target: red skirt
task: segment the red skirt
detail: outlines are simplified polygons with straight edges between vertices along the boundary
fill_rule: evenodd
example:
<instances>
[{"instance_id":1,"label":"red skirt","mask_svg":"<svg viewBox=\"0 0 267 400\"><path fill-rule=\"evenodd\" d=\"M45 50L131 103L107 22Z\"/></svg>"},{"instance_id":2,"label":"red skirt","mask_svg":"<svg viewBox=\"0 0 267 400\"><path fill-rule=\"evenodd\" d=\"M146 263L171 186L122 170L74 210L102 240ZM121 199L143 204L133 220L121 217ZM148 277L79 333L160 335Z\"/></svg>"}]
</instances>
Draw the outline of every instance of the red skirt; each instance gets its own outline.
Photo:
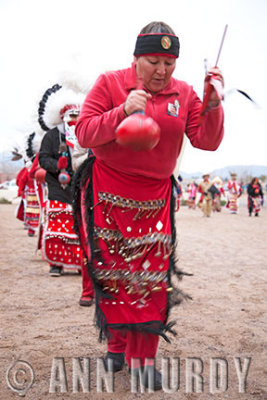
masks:
<instances>
[{"instance_id":1,"label":"red skirt","mask_svg":"<svg viewBox=\"0 0 267 400\"><path fill-rule=\"evenodd\" d=\"M15 214L16 218L22 221L25 221L25 206L24 201L25 203L24 199L21 199L16 209Z\"/></svg>"},{"instance_id":2,"label":"red skirt","mask_svg":"<svg viewBox=\"0 0 267 400\"><path fill-rule=\"evenodd\" d=\"M109 328L137 330L161 335L166 338L164 331L171 330L171 326L166 324L168 309L168 294L172 289L170 285L170 261L173 261L174 243L171 210L172 183L170 178L158 180L142 176L135 176L122 173L108 167L102 162L95 160L90 174L87 170L87 182L82 187L76 210L77 214L77 224L81 227L80 234L84 252L88 258L88 267L96 289L96 311L98 325L107 336Z\"/></svg>"},{"instance_id":3,"label":"red skirt","mask_svg":"<svg viewBox=\"0 0 267 400\"><path fill-rule=\"evenodd\" d=\"M78 236L74 230L74 226L73 211L71 205L55 200L48 200L46 206L45 222L42 235L42 255L44 259L50 263L50 265L54 265L61 266L67 269L81 269L82 261L82 255L81 248Z\"/></svg>"}]
</instances>

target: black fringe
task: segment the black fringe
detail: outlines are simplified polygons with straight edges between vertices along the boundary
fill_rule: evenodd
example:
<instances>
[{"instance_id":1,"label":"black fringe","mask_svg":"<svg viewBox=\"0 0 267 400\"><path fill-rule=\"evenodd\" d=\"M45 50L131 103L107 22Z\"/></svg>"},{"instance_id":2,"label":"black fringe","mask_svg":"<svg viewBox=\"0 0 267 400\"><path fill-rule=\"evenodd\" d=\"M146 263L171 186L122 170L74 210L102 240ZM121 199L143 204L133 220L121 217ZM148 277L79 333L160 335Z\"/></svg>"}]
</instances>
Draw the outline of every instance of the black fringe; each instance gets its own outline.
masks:
<instances>
[{"instance_id":1,"label":"black fringe","mask_svg":"<svg viewBox=\"0 0 267 400\"><path fill-rule=\"evenodd\" d=\"M90 156L81 164L77 171L74 175L72 182L72 189L73 199L72 203L74 214L74 229L77 234L80 238L81 246L83 245L80 235L80 231L79 227L82 225L81 206L81 193L82 189L86 186L88 179L89 181L88 185L86 189L85 203L86 211L86 221L87 237L89 238L89 242L87 244L90 248L92 256L91 260L87 260L87 270L92 280L94 287L96 293L101 293L102 297L109 298L113 297L103 292L98 280L95 276L95 272L92 266L92 260L94 258L103 263L103 261L95 250L94 242L93 237L94 219L93 206L93 193L92 176L93 164L95 160L95 156ZM86 249L82 248L84 255L87 255Z\"/></svg>"},{"instance_id":2,"label":"black fringe","mask_svg":"<svg viewBox=\"0 0 267 400\"><path fill-rule=\"evenodd\" d=\"M167 306L167 310L165 322L167 321L170 313L171 308L175 306L180 304L184 300L192 300L192 297L182 291L182 290L178 289L172 281L173 276L177 277L179 281L185 276L191 276L194 274L187 273L179 269L177 266L178 261L176 257L177 240L176 233L175 217L176 213L175 208L175 202L174 189L176 182L174 176L171 176L172 189L171 192L170 216L171 224L171 232L173 251L170 257L169 262L169 267L167 275L169 287L172 288L172 291L168 292Z\"/></svg>"},{"instance_id":3,"label":"black fringe","mask_svg":"<svg viewBox=\"0 0 267 400\"><path fill-rule=\"evenodd\" d=\"M94 161L94 157L90 157L85 160L79 167L73 177L72 182L72 199L73 197L72 205L74 213L74 227L75 231L78 235L80 234L79 229L80 224L81 226L81 212L80 201L81 201L80 197L82 188L84 187L88 179L92 180L91 179L92 175L92 165Z\"/></svg>"},{"instance_id":4,"label":"black fringe","mask_svg":"<svg viewBox=\"0 0 267 400\"><path fill-rule=\"evenodd\" d=\"M108 327L114 329L123 331L125 330L129 330L139 332L143 332L151 334L158 335L162 337L168 342L170 343L170 339L168 337L165 333L165 332L169 332L175 336L178 334L171 328L176 324L173 321L167 324L164 324L160 321L149 321L147 322L142 323L124 324L109 324Z\"/></svg>"}]
</instances>

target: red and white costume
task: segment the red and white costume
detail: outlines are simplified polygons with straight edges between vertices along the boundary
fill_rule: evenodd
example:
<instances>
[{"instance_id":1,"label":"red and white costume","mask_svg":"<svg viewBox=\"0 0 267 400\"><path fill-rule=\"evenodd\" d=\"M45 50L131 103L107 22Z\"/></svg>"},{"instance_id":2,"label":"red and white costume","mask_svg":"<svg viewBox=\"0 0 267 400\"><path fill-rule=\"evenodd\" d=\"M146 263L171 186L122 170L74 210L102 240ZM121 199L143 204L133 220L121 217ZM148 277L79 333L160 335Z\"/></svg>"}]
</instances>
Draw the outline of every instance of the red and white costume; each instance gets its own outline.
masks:
<instances>
[{"instance_id":1,"label":"red and white costume","mask_svg":"<svg viewBox=\"0 0 267 400\"><path fill-rule=\"evenodd\" d=\"M38 199L36 192L35 184L29 169L25 167L21 172L21 174L17 177L18 191L18 196L21 196L24 204L24 224L28 231L28 236L33 236L36 231L38 230L39 222L40 211ZM17 214L17 218L21 219L21 205L18 210L20 210Z\"/></svg>"},{"instance_id":2,"label":"red and white costume","mask_svg":"<svg viewBox=\"0 0 267 400\"><path fill-rule=\"evenodd\" d=\"M23 188L24 184L22 186L22 179L27 169L26 167L23 167L18 173L16 177L16 184L18 187L17 197L21 197L21 199L16 209L15 215L17 219L21 220L21 221L25 222L25 193Z\"/></svg>"},{"instance_id":3,"label":"red and white costume","mask_svg":"<svg viewBox=\"0 0 267 400\"><path fill-rule=\"evenodd\" d=\"M187 205L190 210L192 208L195 209L196 205L197 187L194 182L191 182L187 187L188 198L187 199Z\"/></svg>"},{"instance_id":4,"label":"red and white costume","mask_svg":"<svg viewBox=\"0 0 267 400\"><path fill-rule=\"evenodd\" d=\"M61 273L63 269L74 269L82 272L83 284L82 299L86 301L88 298L93 299L94 295L92 284L83 261L83 256L78 235L75 231L74 226L72 203L72 191L71 184L73 176L73 171L71 161L72 143L74 133L75 117L79 114L80 106L84 98L83 93L78 93L69 88L56 85L46 91L40 103L39 114L39 122L43 128L47 131L43 138L39 153L39 164L46 172L45 178L48 189L48 199L46 203L45 220L43 227L42 242L41 246L43 257L50 265L50 274L53 276L55 268L57 275Z\"/></svg>"},{"instance_id":5,"label":"red and white costume","mask_svg":"<svg viewBox=\"0 0 267 400\"><path fill-rule=\"evenodd\" d=\"M47 132L44 137L39 152L39 162L42 168L46 170L46 180L48 187L48 198L46 202L45 213L45 222L43 227L42 244L42 251L43 257L51 266L54 265L68 269L75 269L81 270L82 262L82 258L79 241L78 237L74 230L73 212L71 204L72 198L70 183L63 188L58 179L60 171L58 170L57 163L60 156L59 150L60 140L64 140L64 134L59 132L57 128ZM67 151L68 159L66 171L72 176L72 172L69 148Z\"/></svg>"},{"instance_id":6,"label":"red and white costume","mask_svg":"<svg viewBox=\"0 0 267 400\"><path fill-rule=\"evenodd\" d=\"M45 211L46 218L42 240L42 250L43 258L51 265L63 266L66 269L81 269L82 261L82 257L79 239L73 228L73 213L71 205L55 200L47 200L46 207L46 213Z\"/></svg>"},{"instance_id":7,"label":"red and white costume","mask_svg":"<svg viewBox=\"0 0 267 400\"><path fill-rule=\"evenodd\" d=\"M232 179L228 181L228 186L227 184L228 190L228 197L227 208L229 208L231 214L236 214L238 211L238 206L239 206L238 202L238 198L241 196L242 192L242 188L240 184L235 180L237 179Z\"/></svg>"},{"instance_id":8,"label":"red and white costume","mask_svg":"<svg viewBox=\"0 0 267 400\"><path fill-rule=\"evenodd\" d=\"M47 186L45 182L45 177L46 171L39 167L39 153L37 153L32 166L31 170L31 174L34 178L34 182L36 193L38 199L40 211L39 223L39 227L37 247L38 250L41 250L43 229L45 221L45 216L46 204L48 195L48 191Z\"/></svg>"}]
</instances>

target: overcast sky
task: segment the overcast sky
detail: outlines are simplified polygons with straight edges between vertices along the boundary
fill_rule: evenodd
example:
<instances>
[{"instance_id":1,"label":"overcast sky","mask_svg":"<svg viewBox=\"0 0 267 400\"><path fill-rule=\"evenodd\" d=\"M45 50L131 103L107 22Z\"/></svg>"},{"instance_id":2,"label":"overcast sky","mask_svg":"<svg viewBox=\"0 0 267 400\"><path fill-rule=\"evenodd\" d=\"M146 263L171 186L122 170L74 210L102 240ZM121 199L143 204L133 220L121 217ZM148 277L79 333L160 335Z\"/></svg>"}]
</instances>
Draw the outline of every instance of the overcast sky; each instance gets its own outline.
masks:
<instances>
[{"instance_id":1,"label":"overcast sky","mask_svg":"<svg viewBox=\"0 0 267 400\"><path fill-rule=\"evenodd\" d=\"M169 24L180 38L181 50L174 76L193 85L198 94L202 97L204 73L204 61L206 57L211 65L215 63L225 25L229 25L219 63L225 78L225 138L219 149L215 153L193 149L189 143L186 144L181 169L186 172L199 171L208 171L228 165L267 165L267 101L266 97L267 81L267 26L266 22L267 8L267 0L167 0L136 0L132 2L109 0L96 1L86 0L0 0L1 63L0 68L1 89L0 94L1 141L0 150L11 149L20 139L23 131L32 125L33 121L32 115L36 112L38 100L45 90L56 82L60 72L65 69L75 54L81 62L78 66L88 77L88 84L92 84L98 75L105 70L123 68L130 66L136 37L143 26L154 20L162 20ZM257 106L236 92L226 95L233 88L240 89L248 93L256 102Z\"/></svg>"}]
</instances>

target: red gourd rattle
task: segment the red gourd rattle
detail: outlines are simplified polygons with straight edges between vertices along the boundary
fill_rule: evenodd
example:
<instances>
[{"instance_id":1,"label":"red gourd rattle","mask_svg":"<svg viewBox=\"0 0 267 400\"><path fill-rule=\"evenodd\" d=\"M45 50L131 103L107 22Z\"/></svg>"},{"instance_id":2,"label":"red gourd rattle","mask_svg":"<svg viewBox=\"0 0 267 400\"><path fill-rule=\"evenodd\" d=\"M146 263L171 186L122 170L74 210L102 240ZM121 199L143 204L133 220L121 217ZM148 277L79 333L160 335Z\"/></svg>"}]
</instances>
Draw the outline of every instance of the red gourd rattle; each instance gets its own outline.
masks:
<instances>
[{"instance_id":1,"label":"red gourd rattle","mask_svg":"<svg viewBox=\"0 0 267 400\"><path fill-rule=\"evenodd\" d=\"M152 150L158 143L160 139L160 128L156 121L150 117L146 116L143 111L136 111L123 120L117 128L116 133L116 139L117 143L123 146L130 148L135 151L145 151ZM142 89L138 83L138 89Z\"/></svg>"}]
</instances>

